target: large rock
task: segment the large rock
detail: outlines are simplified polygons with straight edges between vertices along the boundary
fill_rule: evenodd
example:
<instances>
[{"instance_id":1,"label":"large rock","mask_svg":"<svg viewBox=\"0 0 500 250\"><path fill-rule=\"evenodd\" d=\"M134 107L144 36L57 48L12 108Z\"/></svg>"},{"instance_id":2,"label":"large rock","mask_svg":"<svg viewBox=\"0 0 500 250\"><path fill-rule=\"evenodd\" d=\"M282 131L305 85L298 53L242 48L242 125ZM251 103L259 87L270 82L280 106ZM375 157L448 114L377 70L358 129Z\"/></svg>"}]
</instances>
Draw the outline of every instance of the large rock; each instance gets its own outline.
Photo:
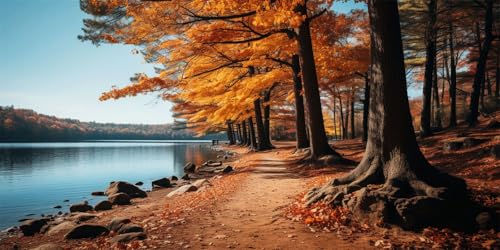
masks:
<instances>
[{"instance_id":1,"label":"large rock","mask_svg":"<svg viewBox=\"0 0 500 250\"><path fill-rule=\"evenodd\" d=\"M160 178L162 179L155 180L152 182L152 186L155 187L160 187L167 188L171 186L170 181L169 179L165 178Z\"/></svg>"},{"instance_id":2,"label":"large rock","mask_svg":"<svg viewBox=\"0 0 500 250\"><path fill-rule=\"evenodd\" d=\"M174 175L171 176L171 181L177 181L178 179L178 177ZM499 140L500 140L500 139L499 138Z\"/></svg>"},{"instance_id":3,"label":"large rock","mask_svg":"<svg viewBox=\"0 0 500 250\"><path fill-rule=\"evenodd\" d=\"M52 227L48 230L47 235L51 236L64 233L65 234L68 232L78 224L75 223L70 221L66 221Z\"/></svg>"},{"instance_id":4,"label":"large rock","mask_svg":"<svg viewBox=\"0 0 500 250\"><path fill-rule=\"evenodd\" d=\"M132 198L142 198L147 197L147 193L136 186L129 183L127 182L119 181L111 184L110 185L106 191L105 194L109 196L118 193L124 193L131 197Z\"/></svg>"},{"instance_id":5,"label":"large rock","mask_svg":"<svg viewBox=\"0 0 500 250\"><path fill-rule=\"evenodd\" d=\"M203 162L203 166L212 167L217 167L222 166L222 161L215 162L215 161L210 160L208 161L204 163Z\"/></svg>"},{"instance_id":6,"label":"large rock","mask_svg":"<svg viewBox=\"0 0 500 250\"><path fill-rule=\"evenodd\" d=\"M106 200L105 200L103 201L102 201L96 204L94 208L95 211L101 211L108 210L112 209L112 203L110 201Z\"/></svg>"},{"instance_id":7,"label":"large rock","mask_svg":"<svg viewBox=\"0 0 500 250\"><path fill-rule=\"evenodd\" d=\"M187 173L180 178L183 180L189 180L190 178L189 174L188 175Z\"/></svg>"},{"instance_id":8,"label":"large rock","mask_svg":"<svg viewBox=\"0 0 500 250\"><path fill-rule=\"evenodd\" d=\"M130 201L130 196L125 193L116 193L114 194L113 194L108 197L108 201L112 204L117 205L127 205L131 204Z\"/></svg>"},{"instance_id":9,"label":"large rock","mask_svg":"<svg viewBox=\"0 0 500 250\"><path fill-rule=\"evenodd\" d=\"M135 224L127 223L129 224L125 224L120 227L117 232L118 234L122 234L136 232L144 232L144 229L140 226L136 224Z\"/></svg>"},{"instance_id":10,"label":"large rock","mask_svg":"<svg viewBox=\"0 0 500 250\"><path fill-rule=\"evenodd\" d=\"M198 190L199 189L195 186L190 184L182 186L181 187L171 192L166 196L168 197L172 197L176 195L180 195L185 193L188 192L193 192Z\"/></svg>"},{"instance_id":11,"label":"large rock","mask_svg":"<svg viewBox=\"0 0 500 250\"><path fill-rule=\"evenodd\" d=\"M185 172L194 172L196 168L196 165L190 162L189 162L185 164L184 169Z\"/></svg>"},{"instance_id":12,"label":"large rock","mask_svg":"<svg viewBox=\"0 0 500 250\"><path fill-rule=\"evenodd\" d=\"M71 216L71 217L74 221L78 223L81 222L87 221L97 217L95 214L85 213L76 213Z\"/></svg>"},{"instance_id":13,"label":"large rock","mask_svg":"<svg viewBox=\"0 0 500 250\"><path fill-rule=\"evenodd\" d=\"M210 185L210 182L206 179L199 179L192 183L192 185L196 186L198 189L204 186L209 185Z\"/></svg>"},{"instance_id":14,"label":"large rock","mask_svg":"<svg viewBox=\"0 0 500 250\"><path fill-rule=\"evenodd\" d=\"M232 166L227 166L222 169L222 173L229 173L233 171L234 170Z\"/></svg>"},{"instance_id":15,"label":"large rock","mask_svg":"<svg viewBox=\"0 0 500 250\"><path fill-rule=\"evenodd\" d=\"M132 221L128 218L124 217L116 217L111 220L107 227L109 230L117 232L122 226L131 222Z\"/></svg>"},{"instance_id":16,"label":"large rock","mask_svg":"<svg viewBox=\"0 0 500 250\"><path fill-rule=\"evenodd\" d=\"M35 248L30 249L32 250L62 250L64 249L60 246L56 244L52 243L46 243L48 244L44 244L37 247Z\"/></svg>"},{"instance_id":17,"label":"large rock","mask_svg":"<svg viewBox=\"0 0 500 250\"><path fill-rule=\"evenodd\" d=\"M100 225L94 224L82 224L75 227L68 232L64 237L66 239L74 239L91 238L95 238L108 233L109 231L107 228Z\"/></svg>"},{"instance_id":18,"label":"large rock","mask_svg":"<svg viewBox=\"0 0 500 250\"><path fill-rule=\"evenodd\" d=\"M24 221L20 226L20 230L21 230L24 236L32 236L37 233L39 233L42 228L43 227L48 224L49 219L47 218L42 218L40 219L32 219Z\"/></svg>"},{"instance_id":19,"label":"large rock","mask_svg":"<svg viewBox=\"0 0 500 250\"><path fill-rule=\"evenodd\" d=\"M83 202L78 204L74 204L70 206L70 212L84 212L91 211L93 210L92 206L88 205L88 202L86 201Z\"/></svg>"},{"instance_id":20,"label":"large rock","mask_svg":"<svg viewBox=\"0 0 500 250\"><path fill-rule=\"evenodd\" d=\"M111 242L115 243L119 242L122 243L129 242L135 240L144 240L148 237L147 236L145 233L141 232L133 232L131 233L121 234L114 237L110 240Z\"/></svg>"}]
</instances>

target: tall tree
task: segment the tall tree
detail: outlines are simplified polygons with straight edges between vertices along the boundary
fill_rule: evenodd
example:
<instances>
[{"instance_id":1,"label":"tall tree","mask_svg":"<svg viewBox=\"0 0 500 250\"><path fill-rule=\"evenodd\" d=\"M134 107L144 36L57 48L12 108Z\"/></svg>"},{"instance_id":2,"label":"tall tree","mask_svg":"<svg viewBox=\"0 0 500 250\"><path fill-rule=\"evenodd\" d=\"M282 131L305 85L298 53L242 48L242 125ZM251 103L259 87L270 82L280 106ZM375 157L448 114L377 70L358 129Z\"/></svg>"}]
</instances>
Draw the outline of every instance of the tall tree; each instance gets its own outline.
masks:
<instances>
[{"instance_id":1,"label":"tall tree","mask_svg":"<svg viewBox=\"0 0 500 250\"><path fill-rule=\"evenodd\" d=\"M401 225L409 229L416 229L431 225L453 224L459 226L464 221L457 221L457 215L461 215L467 201L466 186L463 180L441 173L429 164L419 149L412 124L407 93L404 60L397 0L367 0L370 19L372 40L374 43L372 53L372 83L370 103L370 115L368 140L364 156L360 164L346 176L333 180L321 188L315 188L306 195L307 205L322 200L334 204L346 198L342 203L354 210L356 214L377 220ZM365 188L370 184L383 184L378 188ZM352 196L345 196L354 192Z\"/></svg>"},{"instance_id":2,"label":"tall tree","mask_svg":"<svg viewBox=\"0 0 500 250\"><path fill-rule=\"evenodd\" d=\"M486 11L484 23L484 30L485 36L480 50L480 54L478 60L474 77L473 88L470 100L468 122L469 126L476 126L479 114L479 104L481 91L481 87L484 85L486 64L488 56L491 46L493 39L492 27L493 25L493 0L486 0Z\"/></svg>"}]
</instances>

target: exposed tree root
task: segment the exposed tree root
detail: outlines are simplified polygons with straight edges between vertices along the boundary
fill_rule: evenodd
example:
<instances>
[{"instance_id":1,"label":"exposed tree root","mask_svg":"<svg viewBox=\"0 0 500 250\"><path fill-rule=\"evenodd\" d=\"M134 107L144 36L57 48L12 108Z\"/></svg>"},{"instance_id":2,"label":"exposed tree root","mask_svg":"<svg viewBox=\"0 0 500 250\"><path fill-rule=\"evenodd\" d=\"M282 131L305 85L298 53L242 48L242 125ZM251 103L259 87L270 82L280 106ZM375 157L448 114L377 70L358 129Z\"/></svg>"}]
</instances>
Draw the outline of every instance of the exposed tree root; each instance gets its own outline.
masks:
<instances>
[{"instance_id":1,"label":"exposed tree root","mask_svg":"<svg viewBox=\"0 0 500 250\"><path fill-rule=\"evenodd\" d=\"M431 167L425 160L420 160L411 163L399 154L394 154L389 161L384 164L376 154L364 158L358 167L342 178L332 180L325 186L311 190L305 197L306 206L319 201L324 201L334 206L343 206L349 208L357 216L377 223L382 222L399 225L405 229L418 230L428 226L447 227L463 230L473 229L474 221L474 205L470 202L464 181L440 172ZM417 168L423 171L412 171Z\"/></svg>"}]
</instances>

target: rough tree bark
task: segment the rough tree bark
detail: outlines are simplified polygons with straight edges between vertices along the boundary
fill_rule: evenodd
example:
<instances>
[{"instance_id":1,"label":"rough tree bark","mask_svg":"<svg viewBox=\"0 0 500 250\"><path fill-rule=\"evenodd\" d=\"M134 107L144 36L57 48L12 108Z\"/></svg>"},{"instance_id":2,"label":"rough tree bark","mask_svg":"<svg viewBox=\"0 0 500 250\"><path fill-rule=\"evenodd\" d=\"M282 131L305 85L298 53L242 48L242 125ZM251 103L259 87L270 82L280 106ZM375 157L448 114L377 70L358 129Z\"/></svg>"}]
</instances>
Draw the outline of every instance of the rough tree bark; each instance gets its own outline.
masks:
<instances>
[{"instance_id":1,"label":"rough tree bark","mask_svg":"<svg viewBox=\"0 0 500 250\"><path fill-rule=\"evenodd\" d=\"M363 132L362 141L366 143L368 136L368 126L369 112L370 92L370 86L368 72L364 75L365 81L364 91L363 110Z\"/></svg>"},{"instance_id":2,"label":"rough tree bark","mask_svg":"<svg viewBox=\"0 0 500 250\"><path fill-rule=\"evenodd\" d=\"M441 173L429 164L419 149L415 136L410 113L406 85L404 62L397 0L368 0L372 40L376 42L373 48L369 130L367 146L361 163L352 171L344 177L333 180L325 186L311 190L305 197L308 205L321 200L331 204L349 207L356 215L366 219L400 225L408 229L418 229L429 225L436 226L446 225L450 226L469 225L463 221L469 216L459 217L469 208L465 182L460 179ZM373 186L369 184L382 184Z\"/></svg>"},{"instance_id":3,"label":"rough tree bark","mask_svg":"<svg viewBox=\"0 0 500 250\"><path fill-rule=\"evenodd\" d=\"M260 97L254 100L254 106L255 116L257 131L258 141L256 149L259 151L263 150L267 150L272 148L269 141L269 137L266 137L264 125L262 118L261 104L261 100Z\"/></svg>"},{"instance_id":4,"label":"rough tree bark","mask_svg":"<svg viewBox=\"0 0 500 250\"><path fill-rule=\"evenodd\" d=\"M272 85L270 88L265 91L264 95L263 100L265 104L264 109L264 140L265 138L267 144L272 148L274 148L274 147L271 142L270 125L270 114L271 108L270 103L271 95L272 91L276 85Z\"/></svg>"},{"instance_id":5,"label":"rough tree bark","mask_svg":"<svg viewBox=\"0 0 500 250\"><path fill-rule=\"evenodd\" d=\"M249 144L247 129L247 126L245 121L242 121L241 123L242 127L242 131L243 139L242 145L244 145L248 146Z\"/></svg>"},{"instance_id":6,"label":"rough tree bark","mask_svg":"<svg viewBox=\"0 0 500 250\"><path fill-rule=\"evenodd\" d=\"M249 130L249 145L252 150L257 150L257 143L256 138L255 131L253 123L253 119L254 118L251 117L247 118L247 119Z\"/></svg>"},{"instance_id":7,"label":"rough tree bark","mask_svg":"<svg viewBox=\"0 0 500 250\"><path fill-rule=\"evenodd\" d=\"M421 114L420 129L420 136L424 137L432 135L431 126L431 100L433 77L434 64L435 60L436 52L436 26L436 9L437 5L436 0L430 0L426 2L427 4L427 24L425 34L426 58L424 78L423 93L423 102Z\"/></svg>"},{"instance_id":8,"label":"rough tree bark","mask_svg":"<svg viewBox=\"0 0 500 250\"><path fill-rule=\"evenodd\" d=\"M493 19L493 0L486 0L486 7L485 24L484 22L485 30L485 36L482 44L474 78L473 86L473 90L471 95L469 108L470 110L468 118L468 123L471 127L476 125L478 120L479 112L479 102L481 91L481 86L484 85L484 78L487 58L493 39L492 27Z\"/></svg>"},{"instance_id":9,"label":"rough tree bark","mask_svg":"<svg viewBox=\"0 0 500 250\"><path fill-rule=\"evenodd\" d=\"M350 106L350 101L351 101L350 97L346 99L346 104L345 125L344 138L342 138L346 140L349 139L349 133L348 135L349 130L349 126L350 110L349 111L351 104Z\"/></svg>"},{"instance_id":10,"label":"rough tree bark","mask_svg":"<svg viewBox=\"0 0 500 250\"><path fill-rule=\"evenodd\" d=\"M454 50L453 31L453 26L451 20L449 23L449 39L448 43L450 55L450 85L449 89L450 101L450 120L449 127L453 127L452 128L457 126L456 103L456 88L457 84L456 71L455 54Z\"/></svg>"},{"instance_id":11,"label":"rough tree bark","mask_svg":"<svg viewBox=\"0 0 500 250\"><path fill-rule=\"evenodd\" d=\"M496 68L496 84L495 93L495 97L499 97L500 95L500 48L497 48Z\"/></svg>"},{"instance_id":12,"label":"rough tree bark","mask_svg":"<svg viewBox=\"0 0 500 250\"><path fill-rule=\"evenodd\" d=\"M231 121L228 121L226 122L227 126L227 134L229 142L229 145L234 145L235 143L233 131L231 125Z\"/></svg>"},{"instance_id":13,"label":"rough tree bark","mask_svg":"<svg viewBox=\"0 0 500 250\"><path fill-rule=\"evenodd\" d=\"M240 145L243 144L243 137L241 128L241 124L239 122L237 125L237 129L239 141L238 145L239 143Z\"/></svg>"},{"instance_id":14,"label":"rough tree bark","mask_svg":"<svg viewBox=\"0 0 500 250\"><path fill-rule=\"evenodd\" d=\"M339 106L340 118L339 116L341 123L340 121L341 129L341 139L345 139L345 134L346 126L344 121L344 117L342 101L340 94L339 92L337 96L339 100Z\"/></svg>"},{"instance_id":15,"label":"rough tree bark","mask_svg":"<svg viewBox=\"0 0 500 250\"><path fill-rule=\"evenodd\" d=\"M295 105L296 115L295 119L296 125L296 148L300 149L309 147L309 141L307 136L305 119L304 104L302 93L302 80L300 74L300 60L298 55L292 55L292 65L293 73L294 89Z\"/></svg>"},{"instance_id":16,"label":"rough tree bark","mask_svg":"<svg viewBox=\"0 0 500 250\"><path fill-rule=\"evenodd\" d=\"M355 91L353 87L351 94L351 114L350 119L351 135L351 139L354 139L355 137L355 122L354 124L355 116L354 108L355 102L355 94L354 96Z\"/></svg>"},{"instance_id":17,"label":"rough tree bark","mask_svg":"<svg viewBox=\"0 0 500 250\"><path fill-rule=\"evenodd\" d=\"M442 128L441 113L441 108L440 101L438 84L437 65L437 61L435 58L434 67L433 87L433 95L434 115L435 124L434 124L436 128L440 129Z\"/></svg>"},{"instance_id":18,"label":"rough tree bark","mask_svg":"<svg viewBox=\"0 0 500 250\"><path fill-rule=\"evenodd\" d=\"M319 88L314 58L312 41L310 31L310 19L306 18L301 24L298 29L297 36L297 40L299 48L299 54L301 58L301 64L304 93L304 101L306 105L306 113L308 117L306 121L309 134L311 158L312 160L316 160L323 156L329 155L337 159L342 159L341 155L334 151L329 145L325 130L321 104ZM296 11L305 16L307 16L307 9L305 5L298 5Z\"/></svg>"}]
</instances>

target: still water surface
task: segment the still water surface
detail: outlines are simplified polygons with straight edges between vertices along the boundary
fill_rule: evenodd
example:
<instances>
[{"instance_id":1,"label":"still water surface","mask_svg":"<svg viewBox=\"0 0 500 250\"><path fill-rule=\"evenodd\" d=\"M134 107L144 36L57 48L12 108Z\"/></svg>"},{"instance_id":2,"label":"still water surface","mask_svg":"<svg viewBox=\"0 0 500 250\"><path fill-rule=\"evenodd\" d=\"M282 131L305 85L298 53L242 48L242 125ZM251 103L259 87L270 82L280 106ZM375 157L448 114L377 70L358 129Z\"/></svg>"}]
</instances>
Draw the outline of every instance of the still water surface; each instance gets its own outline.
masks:
<instances>
[{"instance_id":1,"label":"still water surface","mask_svg":"<svg viewBox=\"0 0 500 250\"><path fill-rule=\"evenodd\" d=\"M182 142L164 141L103 141L99 142L61 143L0 143L0 230L7 227L18 224L18 220L29 214L54 214L59 211L67 212L70 204L86 200L92 205L104 198L90 196L91 191L104 191L108 185L110 181L122 180L134 183L142 180L145 184L142 188L146 190L151 189L151 180L174 175L179 177L183 175L183 166L188 160L198 165L205 161L216 157L216 152L211 150L207 142L199 141ZM63 209L53 209L57 205L61 205Z\"/></svg>"}]
</instances>

